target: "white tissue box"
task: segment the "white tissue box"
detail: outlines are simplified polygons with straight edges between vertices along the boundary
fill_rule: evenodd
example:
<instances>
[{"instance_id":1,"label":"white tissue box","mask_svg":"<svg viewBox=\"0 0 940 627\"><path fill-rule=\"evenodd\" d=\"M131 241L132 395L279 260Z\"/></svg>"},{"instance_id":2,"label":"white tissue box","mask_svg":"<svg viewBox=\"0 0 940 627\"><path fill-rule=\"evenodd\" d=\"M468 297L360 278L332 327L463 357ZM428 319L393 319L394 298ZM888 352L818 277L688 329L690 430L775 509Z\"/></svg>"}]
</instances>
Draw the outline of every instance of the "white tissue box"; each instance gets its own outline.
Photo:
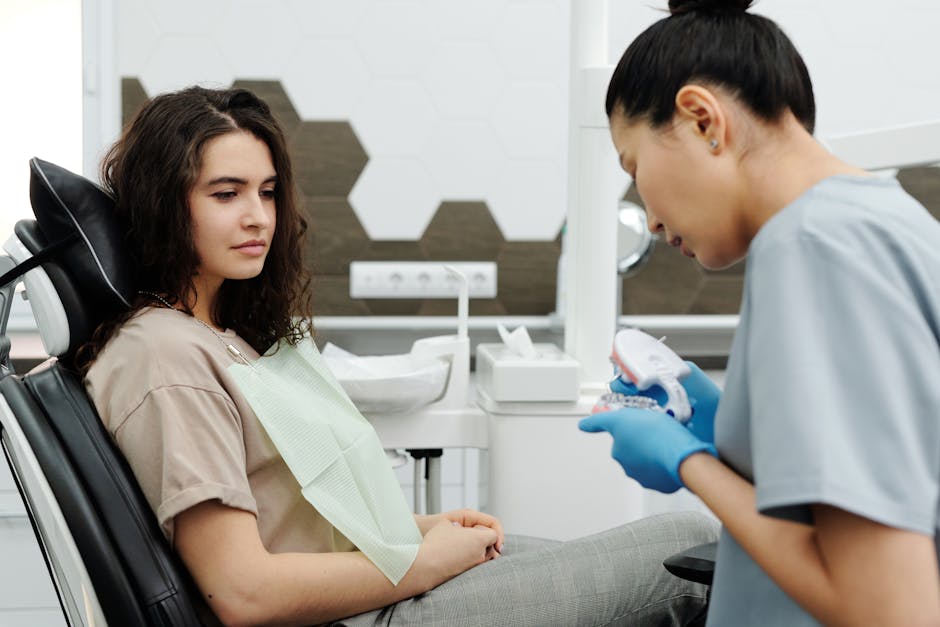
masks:
<instances>
[{"instance_id":1,"label":"white tissue box","mask_svg":"<svg viewBox=\"0 0 940 627\"><path fill-rule=\"evenodd\" d=\"M579 363L552 343L535 343L534 347L538 354L535 358L523 357L502 343L478 344L476 351L476 384L494 401L576 401L579 397Z\"/></svg>"}]
</instances>

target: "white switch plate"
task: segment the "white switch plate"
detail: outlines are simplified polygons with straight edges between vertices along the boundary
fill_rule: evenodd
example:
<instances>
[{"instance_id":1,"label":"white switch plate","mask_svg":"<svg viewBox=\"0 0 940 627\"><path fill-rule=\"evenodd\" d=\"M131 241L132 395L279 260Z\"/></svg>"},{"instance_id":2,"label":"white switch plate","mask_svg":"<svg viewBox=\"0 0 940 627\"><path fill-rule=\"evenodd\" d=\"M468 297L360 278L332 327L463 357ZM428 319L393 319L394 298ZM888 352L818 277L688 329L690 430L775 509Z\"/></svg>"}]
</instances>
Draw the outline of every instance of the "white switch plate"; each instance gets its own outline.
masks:
<instances>
[{"instance_id":1,"label":"white switch plate","mask_svg":"<svg viewBox=\"0 0 940 627\"><path fill-rule=\"evenodd\" d=\"M469 298L495 298L497 293L497 267L495 262L431 262L355 261L350 263L350 298L454 298L458 296L459 280L445 269L445 265L452 266L467 278Z\"/></svg>"}]
</instances>

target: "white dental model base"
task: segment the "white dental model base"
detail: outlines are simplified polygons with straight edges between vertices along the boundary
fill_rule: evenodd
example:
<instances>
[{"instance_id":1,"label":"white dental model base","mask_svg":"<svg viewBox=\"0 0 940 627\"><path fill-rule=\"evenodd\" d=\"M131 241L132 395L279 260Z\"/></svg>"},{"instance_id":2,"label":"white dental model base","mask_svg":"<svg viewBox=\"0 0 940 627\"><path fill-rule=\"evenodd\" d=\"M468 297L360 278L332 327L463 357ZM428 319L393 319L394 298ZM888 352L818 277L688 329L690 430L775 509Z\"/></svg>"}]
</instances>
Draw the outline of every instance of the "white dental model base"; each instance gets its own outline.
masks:
<instances>
[{"instance_id":1,"label":"white dental model base","mask_svg":"<svg viewBox=\"0 0 940 627\"><path fill-rule=\"evenodd\" d=\"M634 384L638 390L644 391L655 385L662 387L669 398L664 409L682 423L687 422L691 416L691 409L687 395L679 380L691 374L690 368L679 356L659 340L637 329L623 329L615 335L611 359L619 371L618 375Z\"/></svg>"}]
</instances>

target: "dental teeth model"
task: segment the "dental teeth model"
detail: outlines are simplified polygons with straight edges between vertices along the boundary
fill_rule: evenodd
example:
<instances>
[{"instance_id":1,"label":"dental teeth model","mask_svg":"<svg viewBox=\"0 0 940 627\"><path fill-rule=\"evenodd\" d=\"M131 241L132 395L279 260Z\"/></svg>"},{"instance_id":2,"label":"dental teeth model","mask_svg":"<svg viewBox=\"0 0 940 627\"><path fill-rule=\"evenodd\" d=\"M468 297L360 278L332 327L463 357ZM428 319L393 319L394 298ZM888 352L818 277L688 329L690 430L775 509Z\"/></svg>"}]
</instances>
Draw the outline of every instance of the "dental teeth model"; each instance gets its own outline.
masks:
<instances>
[{"instance_id":1,"label":"dental teeth model","mask_svg":"<svg viewBox=\"0 0 940 627\"><path fill-rule=\"evenodd\" d=\"M665 411L657 402L656 400L648 397L636 395L627 395L619 393L611 392L599 397L592 410L592 413L596 413L620 409L627 407Z\"/></svg>"},{"instance_id":2,"label":"dental teeth model","mask_svg":"<svg viewBox=\"0 0 940 627\"><path fill-rule=\"evenodd\" d=\"M683 423L688 421L692 413L687 395L679 380L689 375L691 371L686 363L661 341L637 329L623 329L615 335L611 357L617 375L623 380L632 384L641 392L658 385L665 391L667 398L665 406L661 407L651 398L612 393L601 396L594 408L594 412L625 407L636 407L652 409L662 409Z\"/></svg>"}]
</instances>

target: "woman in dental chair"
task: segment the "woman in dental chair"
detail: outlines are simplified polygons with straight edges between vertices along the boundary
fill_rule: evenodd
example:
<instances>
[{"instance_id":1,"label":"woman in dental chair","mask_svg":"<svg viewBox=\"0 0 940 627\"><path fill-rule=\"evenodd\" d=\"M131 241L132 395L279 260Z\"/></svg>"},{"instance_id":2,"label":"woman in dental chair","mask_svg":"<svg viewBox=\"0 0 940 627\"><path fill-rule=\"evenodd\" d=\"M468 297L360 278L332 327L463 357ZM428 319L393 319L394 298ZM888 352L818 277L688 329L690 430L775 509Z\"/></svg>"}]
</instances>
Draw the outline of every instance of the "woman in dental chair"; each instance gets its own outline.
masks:
<instances>
[{"instance_id":1,"label":"woman in dental chair","mask_svg":"<svg viewBox=\"0 0 940 627\"><path fill-rule=\"evenodd\" d=\"M809 74L793 44L772 20L747 12L751 0L670 0L671 15L652 25L628 47L612 77L606 99L611 132L621 163L646 203L650 228L706 268L719 269L747 257L743 300L722 394L696 369L684 384L699 401L688 428L664 413L633 408L595 415L582 421L582 429L612 433L613 454L627 473L648 487L668 492L685 485L702 499L722 521L707 625L807 626L812 625L940 626L940 574L938 570L940 459L940 224L894 180L873 176L837 158L814 140L815 104ZM870 86L857 85L863 99Z\"/></svg>"},{"instance_id":2,"label":"woman in dental chair","mask_svg":"<svg viewBox=\"0 0 940 627\"><path fill-rule=\"evenodd\" d=\"M115 203L133 257L139 293L132 309L102 324L81 356L86 386L102 420L128 460L163 529L217 615L228 624L660 625L683 624L701 611L706 590L667 574L660 563L666 556L717 537L713 522L692 513L656 517L568 543L507 536L496 518L469 509L428 516L411 515L374 434L331 389L329 375L312 375L326 400L299 407L288 398L264 398L269 366L304 353L297 363L317 363L310 334L310 279L301 262L306 225L295 200L291 165L284 136L266 104L246 90L209 90L195 87L153 98L137 115L103 161L102 178ZM298 447L266 428L277 423L269 408L308 419L318 435L296 465L287 466ZM355 456L337 443L347 429L357 433ZM315 474L303 475L307 462L319 467ZM322 463L316 457L329 449L334 456Z\"/></svg>"}]
</instances>

